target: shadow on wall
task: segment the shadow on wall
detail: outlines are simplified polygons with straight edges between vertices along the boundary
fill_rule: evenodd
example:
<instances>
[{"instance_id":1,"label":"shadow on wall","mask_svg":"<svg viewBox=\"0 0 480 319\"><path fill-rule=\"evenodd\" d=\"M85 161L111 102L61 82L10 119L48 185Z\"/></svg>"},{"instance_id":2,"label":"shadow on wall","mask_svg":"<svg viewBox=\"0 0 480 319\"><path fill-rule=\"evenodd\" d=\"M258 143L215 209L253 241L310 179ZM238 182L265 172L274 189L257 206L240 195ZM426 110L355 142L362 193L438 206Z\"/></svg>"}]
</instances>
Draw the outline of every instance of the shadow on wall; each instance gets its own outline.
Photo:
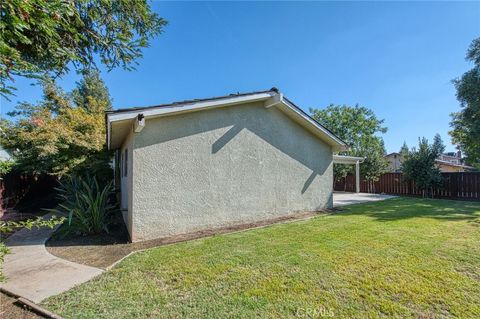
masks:
<instances>
[{"instance_id":1,"label":"shadow on wall","mask_svg":"<svg viewBox=\"0 0 480 319\"><path fill-rule=\"evenodd\" d=\"M145 129L141 132L142 138L135 142L135 148L140 148L181 138L223 128L230 127L227 131L217 138L211 148L211 154L217 154L244 129L254 134L275 148L308 168L311 172L300 193L304 194L318 175L323 175L331 163L331 150L329 146L321 142L312 134L275 108L265 109L262 103L255 104L245 105L185 114L162 118L158 120L153 119L148 121ZM157 126L155 121L162 121ZM149 130L150 134L144 135Z\"/></svg>"}]
</instances>

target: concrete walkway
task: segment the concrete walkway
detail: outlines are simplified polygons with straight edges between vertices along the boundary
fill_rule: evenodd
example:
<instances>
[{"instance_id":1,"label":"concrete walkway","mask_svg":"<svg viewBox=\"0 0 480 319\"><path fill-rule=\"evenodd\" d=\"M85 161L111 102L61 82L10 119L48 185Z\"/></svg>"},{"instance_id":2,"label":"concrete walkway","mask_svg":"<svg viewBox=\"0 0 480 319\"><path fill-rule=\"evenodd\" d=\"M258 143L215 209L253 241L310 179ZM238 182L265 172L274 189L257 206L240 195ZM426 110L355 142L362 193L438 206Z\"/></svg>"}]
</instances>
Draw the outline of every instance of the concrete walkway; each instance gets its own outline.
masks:
<instances>
[{"instance_id":1,"label":"concrete walkway","mask_svg":"<svg viewBox=\"0 0 480 319\"><path fill-rule=\"evenodd\" d=\"M394 198L398 196L378 194L362 193L337 192L334 192L333 197L333 207L337 207L354 204L369 202L379 201L391 198Z\"/></svg>"},{"instance_id":2,"label":"concrete walkway","mask_svg":"<svg viewBox=\"0 0 480 319\"><path fill-rule=\"evenodd\" d=\"M103 270L96 268L75 263L53 256L46 249L44 244L56 229L45 228L37 229L35 228L31 230L23 229L13 234L7 239L6 244L10 249L10 253L5 256L3 268L3 272L6 278L6 282L0 284L1 287L37 303L48 297L55 295L68 290L77 285L87 281L102 273ZM47 214L46 218L50 218Z\"/></svg>"}]
</instances>

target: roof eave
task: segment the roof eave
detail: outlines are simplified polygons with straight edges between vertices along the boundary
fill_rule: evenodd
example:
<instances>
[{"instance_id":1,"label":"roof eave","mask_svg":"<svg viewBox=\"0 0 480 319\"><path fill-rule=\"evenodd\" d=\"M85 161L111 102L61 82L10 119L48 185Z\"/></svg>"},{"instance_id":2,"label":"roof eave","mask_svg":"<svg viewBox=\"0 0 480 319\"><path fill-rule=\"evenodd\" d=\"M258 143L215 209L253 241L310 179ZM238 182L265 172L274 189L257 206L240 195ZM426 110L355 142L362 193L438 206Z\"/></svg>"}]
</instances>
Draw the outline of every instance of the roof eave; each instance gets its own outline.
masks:
<instances>
[{"instance_id":1,"label":"roof eave","mask_svg":"<svg viewBox=\"0 0 480 319\"><path fill-rule=\"evenodd\" d=\"M112 111L106 112L107 148L111 149L112 132L111 127L111 123L116 122L134 120L140 113L146 118L152 118L169 115L198 111L205 109L217 108L252 102L265 101L266 104L275 96L279 103L291 110L299 120L303 121L304 125L308 125L322 135L324 141L336 152L348 149L347 145L330 131L319 123L288 99L283 97L283 93L273 90L267 91L256 92L249 94L243 94L232 96L228 96L221 98L188 101L184 104L176 103L165 105L146 108L139 108L123 111Z\"/></svg>"}]
</instances>

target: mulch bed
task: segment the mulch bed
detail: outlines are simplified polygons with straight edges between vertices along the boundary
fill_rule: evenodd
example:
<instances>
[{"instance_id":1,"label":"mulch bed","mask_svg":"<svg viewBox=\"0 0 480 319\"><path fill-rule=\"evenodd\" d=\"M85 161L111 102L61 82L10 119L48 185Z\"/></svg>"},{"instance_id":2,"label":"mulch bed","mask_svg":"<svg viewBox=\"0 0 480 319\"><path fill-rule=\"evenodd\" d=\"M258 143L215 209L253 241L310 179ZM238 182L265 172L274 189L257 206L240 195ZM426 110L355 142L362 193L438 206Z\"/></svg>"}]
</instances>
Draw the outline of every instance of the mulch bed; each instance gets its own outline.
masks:
<instances>
[{"instance_id":1,"label":"mulch bed","mask_svg":"<svg viewBox=\"0 0 480 319\"><path fill-rule=\"evenodd\" d=\"M39 319L44 317L37 314L21 306L16 303L16 299L3 293L0 293L0 318L5 319Z\"/></svg>"},{"instance_id":2,"label":"mulch bed","mask_svg":"<svg viewBox=\"0 0 480 319\"><path fill-rule=\"evenodd\" d=\"M128 239L128 233L123 221L116 220L110 230L109 234L96 235L92 236L81 236L65 238L55 235L47 242L46 247L50 253L61 258L82 264L105 269L132 252L164 245L206 237L215 235L229 233L259 227L267 226L272 224L298 220L307 219L320 214L336 213L339 210L328 210L319 212L301 212L290 215L253 223L249 223L227 227L206 230L140 242L130 243Z\"/></svg>"}]
</instances>

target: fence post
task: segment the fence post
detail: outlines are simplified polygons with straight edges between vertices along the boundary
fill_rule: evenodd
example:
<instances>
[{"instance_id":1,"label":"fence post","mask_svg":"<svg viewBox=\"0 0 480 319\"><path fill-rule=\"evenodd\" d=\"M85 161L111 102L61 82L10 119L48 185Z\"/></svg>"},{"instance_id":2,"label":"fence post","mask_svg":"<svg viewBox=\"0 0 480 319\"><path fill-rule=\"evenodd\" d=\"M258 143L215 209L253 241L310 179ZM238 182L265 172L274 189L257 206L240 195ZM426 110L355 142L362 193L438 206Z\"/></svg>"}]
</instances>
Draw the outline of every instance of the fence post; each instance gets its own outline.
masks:
<instances>
[{"instance_id":1,"label":"fence post","mask_svg":"<svg viewBox=\"0 0 480 319\"><path fill-rule=\"evenodd\" d=\"M356 161L355 167L356 171L356 184L355 182L356 189L356 193L359 193L360 191L360 172L359 161Z\"/></svg>"}]
</instances>

